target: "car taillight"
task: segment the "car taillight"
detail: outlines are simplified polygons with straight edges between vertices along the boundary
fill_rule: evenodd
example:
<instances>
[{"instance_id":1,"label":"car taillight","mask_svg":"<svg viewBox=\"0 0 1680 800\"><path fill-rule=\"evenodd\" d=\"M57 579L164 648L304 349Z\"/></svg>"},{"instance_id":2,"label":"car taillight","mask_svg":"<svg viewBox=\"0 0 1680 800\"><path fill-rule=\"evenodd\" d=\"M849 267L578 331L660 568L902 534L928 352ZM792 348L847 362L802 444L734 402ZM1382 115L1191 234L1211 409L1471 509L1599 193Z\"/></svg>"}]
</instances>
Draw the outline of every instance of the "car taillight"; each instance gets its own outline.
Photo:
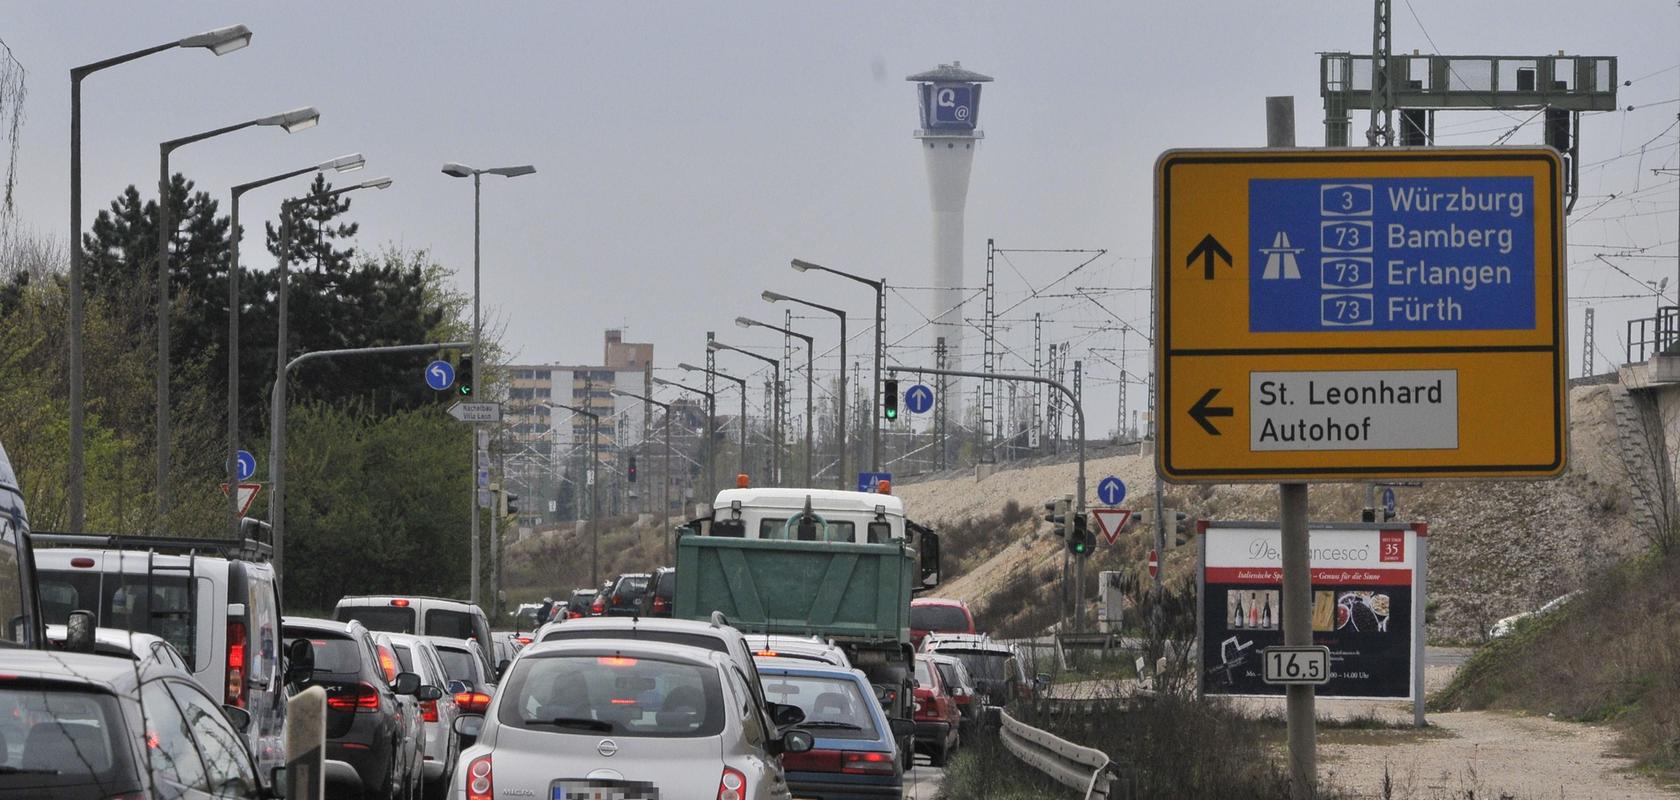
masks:
<instances>
[{"instance_id":1,"label":"car taillight","mask_svg":"<svg viewBox=\"0 0 1680 800\"><path fill-rule=\"evenodd\" d=\"M822 749L814 749L803 753L783 753L782 762L785 771L821 772L838 773L842 768L842 751Z\"/></svg>"},{"instance_id":2,"label":"car taillight","mask_svg":"<svg viewBox=\"0 0 1680 800\"><path fill-rule=\"evenodd\" d=\"M466 790L468 800L492 800L493 790L493 780L491 756L485 755L475 759L470 763L466 780Z\"/></svg>"},{"instance_id":3,"label":"car taillight","mask_svg":"<svg viewBox=\"0 0 1680 800\"><path fill-rule=\"evenodd\" d=\"M658 613L662 612L669 613L671 610L671 604L669 599L656 596L652 602L651 608L654 613Z\"/></svg>"},{"instance_id":4,"label":"car taillight","mask_svg":"<svg viewBox=\"0 0 1680 800\"><path fill-rule=\"evenodd\" d=\"M396 663L394 656L390 649L384 645L378 645L377 648L379 664L387 682L393 682L397 674Z\"/></svg>"},{"instance_id":5,"label":"car taillight","mask_svg":"<svg viewBox=\"0 0 1680 800\"><path fill-rule=\"evenodd\" d=\"M721 777L717 796L717 800L740 800L744 797L745 777L743 773L732 768L725 767Z\"/></svg>"},{"instance_id":6,"label":"car taillight","mask_svg":"<svg viewBox=\"0 0 1680 800\"><path fill-rule=\"evenodd\" d=\"M365 682L342 687L328 695L327 702L329 709L342 712L363 711L377 711L380 707L379 697L376 688L370 684Z\"/></svg>"},{"instance_id":7,"label":"car taillight","mask_svg":"<svg viewBox=\"0 0 1680 800\"><path fill-rule=\"evenodd\" d=\"M465 713L481 714L485 712L492 698L489 694L480 692L462 692L454 695L454 699L458 707Z\"/></svg>"},{"instance_id":8,"label":"car taillight","mask_svg":"<svg viewBox=\"0 0 1680 800\"><path fill-rule=\"evenodd\" d=\"M604 612L605 607L603 598L597 598L592 604L591 609L592 613L598 615Z\"/></svg>"},{"instance_id":9,"label":"car taillight","mask_svg":"<svg viewBox=\"0 0 1680 800\"><path fill-rule=\"evenodd\" d=\"M239 621L228 621L227 626L227 646L225 680L225 704L240 707L245 707L246 639L246 625Z\"/></svg>"},{"instance_id":10,"label":"car taillight","mask_svg":"<svg viewBox=\"0 0 1680 800\"><path fill-rule=\"evenodd\" d=\"M849 774L893 774L897 768L893 754L882 752L843 752L842 772Z\"/></svg>"},{"instance_id":11,"label":"car taillight","mask_svg":"<svg viewBox=\"0 0 1680 800\"><path fill-rule=\"evenodd\" d=\"M436 700L424 700L419 703L423 721L428 722L438 722L439 718L438 709Z\"/></svg>"}]
</instances>

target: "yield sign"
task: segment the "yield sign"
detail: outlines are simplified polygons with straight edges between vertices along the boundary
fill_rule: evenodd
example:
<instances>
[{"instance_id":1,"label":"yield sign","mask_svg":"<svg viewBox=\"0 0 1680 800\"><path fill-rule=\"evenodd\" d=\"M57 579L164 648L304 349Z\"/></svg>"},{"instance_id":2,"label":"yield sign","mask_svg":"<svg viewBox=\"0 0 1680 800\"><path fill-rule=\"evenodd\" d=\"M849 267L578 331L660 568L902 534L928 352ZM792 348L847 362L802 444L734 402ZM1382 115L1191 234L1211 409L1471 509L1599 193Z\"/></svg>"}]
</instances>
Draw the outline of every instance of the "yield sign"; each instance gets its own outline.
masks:
<instances>
[{"instance_id":1,"label":"yield sign","mask_svg":"<svg viewBox=\"0 0 1680 800\"><path fill-rule=\"evenodd\" d=\"M1117 508L1092 508L1090 512L1096 527L1105 537L1109 545L1114 545L1117 538L1130 519L1132 513L1131 509Z\"/></svg>"},{"instance_id":2,"label":"yield sign","mask_svg":"<svg viewBox=\"0 0 1680 800\"><path fill-rule=\"evenodd\" d=\"M262 486L257 483L239 483L238 488L239 515L246 516ZM228 484L222 482L220 489L224 495L228 493Z\"/></svg>"}]
</instances>

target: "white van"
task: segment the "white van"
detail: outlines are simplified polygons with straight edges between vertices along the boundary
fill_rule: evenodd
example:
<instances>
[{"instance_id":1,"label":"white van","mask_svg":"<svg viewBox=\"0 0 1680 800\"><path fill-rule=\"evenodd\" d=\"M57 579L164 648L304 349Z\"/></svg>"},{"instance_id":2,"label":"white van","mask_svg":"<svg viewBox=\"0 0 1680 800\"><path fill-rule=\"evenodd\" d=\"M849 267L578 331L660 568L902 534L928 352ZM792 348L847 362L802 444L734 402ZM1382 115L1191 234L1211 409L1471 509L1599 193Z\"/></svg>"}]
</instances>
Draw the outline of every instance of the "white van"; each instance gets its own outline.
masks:
<instances>
[{"instance_id":1,"label":"white van","mask_svg":"<svg viewBox=\"0 0 1680 800\"><path fill-rule=\"evenodd\" d=\"M339 621L355 620L371 631L477 640L482 655L484 673L494 677L504 665L490 662L495 650L487 617L479 606L470 602L446 598L406 595L343 596L335 606L333 618Z\"/></svg>"},{"instance_id":2,"label":"white van","mask_svg":"<svg viewBox=\"0 0 1680 800\"><path fill-rule=\"evenodd\" d=\"M45 533L32 535L42 613L48 624L63 624L73 610L92 611L99 627L153 633L169 642L186 662L195 682L213 697L246 710L252 717L245 736L262 775L284 763L285 698L280 637L281 610L277 577L269 560L270 546L256 541Z\"/></svg>"}]
</instances>

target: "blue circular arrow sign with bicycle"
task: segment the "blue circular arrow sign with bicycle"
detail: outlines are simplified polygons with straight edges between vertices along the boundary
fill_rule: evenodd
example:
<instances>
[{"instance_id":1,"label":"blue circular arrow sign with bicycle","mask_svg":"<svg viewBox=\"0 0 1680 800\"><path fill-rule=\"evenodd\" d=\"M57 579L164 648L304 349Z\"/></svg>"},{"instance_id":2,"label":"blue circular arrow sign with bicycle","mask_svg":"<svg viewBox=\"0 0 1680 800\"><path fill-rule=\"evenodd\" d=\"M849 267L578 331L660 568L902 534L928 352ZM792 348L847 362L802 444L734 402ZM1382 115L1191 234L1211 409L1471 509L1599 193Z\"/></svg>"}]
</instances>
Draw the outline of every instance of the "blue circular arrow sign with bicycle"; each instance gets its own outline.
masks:
<instances>
[{"instance_id":1,"label":"blue circular arrow sign with bicycle","mask_svg":"<svg viewBox=\"0 0 1680 800\"><path fill-rule=\"evenodd\" d=\"M445 360L435 360L426 367L424 374L424 378L427 385L434 390L441 391L449 388L455 383L455 371L453 366Z\"/></svg>"},{"instance_id":2,"label":"blue circular arrow sign with bicycle","mask_svg":"<svg viewBox=\"0 0 1680 800\"><path fill-rule=\"evenodd\" d=\"M1126 495L1126 487L1122 480L1114 476L1108 476L1098 483L1096 489L1099 500L1105 505L1116 506L1123 502Z\"/></svg>"},{"instance_id":3,"label":"blue circular arrow sign with bicycle","mask_svg":"<svg viewBox=\"0 0 1680 800\"><path fill-rule=\"evenodd\" d=\"M911 412L918 414L927 413L934 406L934 392L929 386L918 384L907 389L904 394L905 407Z\"/></svg>"}]
</instances>

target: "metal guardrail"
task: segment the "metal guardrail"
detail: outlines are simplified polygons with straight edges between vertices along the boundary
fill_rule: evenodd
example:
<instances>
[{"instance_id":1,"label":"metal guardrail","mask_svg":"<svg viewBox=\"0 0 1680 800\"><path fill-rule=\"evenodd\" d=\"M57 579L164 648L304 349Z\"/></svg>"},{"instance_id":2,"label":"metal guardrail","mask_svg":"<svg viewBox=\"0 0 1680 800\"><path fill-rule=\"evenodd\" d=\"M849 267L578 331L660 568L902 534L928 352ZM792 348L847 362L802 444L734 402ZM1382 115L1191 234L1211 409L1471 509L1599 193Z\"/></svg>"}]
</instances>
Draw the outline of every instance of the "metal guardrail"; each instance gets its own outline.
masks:
<instances>
[{"instance_id":1,"label":"metal guardrail","mask_svg":"<svg viewBox=\"0 0 1680 800\"><path fill-rule=\"evenodd\" d=\"M1086 799L1108 798L1110 783L1115 776L1109 757L1103 751L1074 744L1047 732L1025 724L1003 711L1000 735L1006 747L1019 759L1060 783L1076 790L1084 790Z\"/></svg>"}]
</instances>

